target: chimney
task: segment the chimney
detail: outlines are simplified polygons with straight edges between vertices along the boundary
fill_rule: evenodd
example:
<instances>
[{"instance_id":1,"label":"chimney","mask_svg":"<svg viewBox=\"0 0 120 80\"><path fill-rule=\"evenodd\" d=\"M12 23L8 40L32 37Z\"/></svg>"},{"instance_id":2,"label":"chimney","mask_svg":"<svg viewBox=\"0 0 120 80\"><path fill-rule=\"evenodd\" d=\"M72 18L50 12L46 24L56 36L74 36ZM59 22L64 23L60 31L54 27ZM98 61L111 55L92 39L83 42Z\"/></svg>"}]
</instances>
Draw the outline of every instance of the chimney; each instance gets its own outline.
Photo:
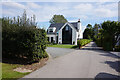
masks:
<instances>
[{"instance_id":1,"label":"chimney","mask_svg":"<svg viewBox=\"0 0 120 80\"><path fill-rule=\"evenodd\" d=\"M80 19L77 21L80 22Z\"/></svg>"},{"instance_id":2,"label":"chimney","mask_svg":"<svg viewBox=\"0 0 120 80\"><path fill-rule=\"evenodd\" d=\"M81 25L80 18L77 23L77 27L80 31Z\"/></svg>"},{"instance_id":3,"label":"chimney","mask_svg":"<svg viewBox=\"0 0 120 80\"><path fill-rule=\"evenodd\" d=\"M81 26L81 23L80 18L77 23L78 35L78 39L82 38Z\"/></svg>"}]
</instances>

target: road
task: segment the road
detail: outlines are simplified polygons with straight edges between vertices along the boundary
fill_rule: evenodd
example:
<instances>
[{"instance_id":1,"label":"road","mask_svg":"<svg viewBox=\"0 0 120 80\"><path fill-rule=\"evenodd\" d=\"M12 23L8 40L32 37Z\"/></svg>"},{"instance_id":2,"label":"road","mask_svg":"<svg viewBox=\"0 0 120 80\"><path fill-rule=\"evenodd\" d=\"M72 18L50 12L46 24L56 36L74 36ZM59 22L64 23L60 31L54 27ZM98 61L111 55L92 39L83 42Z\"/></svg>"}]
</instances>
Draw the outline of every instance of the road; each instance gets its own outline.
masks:
<instances>
[{"instance_id":1,"label":"road","mask_svg":"<svg viewBox=\"0 0 120 80\"><path fill-rule=\"evenodd\" d=\"M102 50L98 47L96 46L94 42L89 43L91 44L86 45L83 49L79 49L73 50L65 55L63 55L54 59L49 62L43 67L35 71L24 77L25 78L118 78L119 76L120 68L120 64L119 57L116 56L108 52L106 52Z\"/></svg>"},{"instance_id":2,"label":"road","mask_svg":"<svg viewBox=\"0 0 120 80\"><path fill-rule=\"evenodd\" d=\"M53 59L58 57L63 56L70 53L75 51L75 49L63 48L50 47L47 47L46 52L47 50L47 52L52 58Z\"/></svg>"}]
</instances>

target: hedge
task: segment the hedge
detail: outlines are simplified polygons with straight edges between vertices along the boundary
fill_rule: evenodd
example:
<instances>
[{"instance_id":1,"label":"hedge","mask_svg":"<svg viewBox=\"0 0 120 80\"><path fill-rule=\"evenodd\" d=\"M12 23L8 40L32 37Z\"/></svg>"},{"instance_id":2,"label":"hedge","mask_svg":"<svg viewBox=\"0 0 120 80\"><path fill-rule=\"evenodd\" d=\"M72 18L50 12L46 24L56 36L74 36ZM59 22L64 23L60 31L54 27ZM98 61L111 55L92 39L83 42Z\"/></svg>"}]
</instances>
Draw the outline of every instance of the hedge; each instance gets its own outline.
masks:
<instances>
[{"instance_id":1,"label":"hedge","mask_svg":"<svg viewBox=\"0 0 120 80\"><path fill-rule=\"evenodd\" d=\"M80 44L80 48L81 47L91 42L93 40L87 39L81 39L77 41L77 45L79 46Z\"/></svg>"},{"instance_id":2,"label":"hedge","mask_svg":"<svg viewBox=\"0 0 120 80\"><path fill-rule=\"evenodd\" d=\"M29 62L41 60L39 59L44 58L48 57L48 56L45 50L46 48L46 41L47 43L46 33L44 29L39 29L34 26L19 26L16 24L9 23L7 19L2 19L2 45L3 57L12 58L10 59L14 58L18 58L19 60L19 58L28 60Z\"/></svg>"}]
</instances>

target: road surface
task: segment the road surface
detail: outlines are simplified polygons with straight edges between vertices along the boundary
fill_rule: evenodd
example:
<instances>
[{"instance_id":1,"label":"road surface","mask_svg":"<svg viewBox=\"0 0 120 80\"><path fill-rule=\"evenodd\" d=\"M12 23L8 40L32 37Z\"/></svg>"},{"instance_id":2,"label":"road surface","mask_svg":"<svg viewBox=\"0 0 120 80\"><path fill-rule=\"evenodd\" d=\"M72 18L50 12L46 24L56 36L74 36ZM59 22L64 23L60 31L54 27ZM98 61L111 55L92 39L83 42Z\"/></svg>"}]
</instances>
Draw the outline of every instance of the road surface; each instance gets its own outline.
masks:
<instances>
[{"instance_id":1,"label":"road surface","mask_svg":"<svg viewBox=\"0 0 120 80\"><path fill-rule=\"evenodd\" d=\"M97 45L93 42L91 42L91 43L87 45L82 49L77 49L73 51L73 50L67 54L54 59L49 62L43 67L35 71L24 77L25 78L118 78L119 76L120 69L120 65L118 64L120 64L119 57L116 56L108 52L106 52L95 46ZM56 53L57 55L57 52Z\"/></svg>"},{"instance_id":2,"label":"road surface","mask_svg":"<svg viewBox=\"0 0 120 80\"><path fill-rule=\"evenodd\" d=\"M47 52L52 58L53 59L58 57L63 56L72 52L76 50L75 49L63 48L50 47L47 47L46 52L47 50Z\"/></svg>"}]
</instances>

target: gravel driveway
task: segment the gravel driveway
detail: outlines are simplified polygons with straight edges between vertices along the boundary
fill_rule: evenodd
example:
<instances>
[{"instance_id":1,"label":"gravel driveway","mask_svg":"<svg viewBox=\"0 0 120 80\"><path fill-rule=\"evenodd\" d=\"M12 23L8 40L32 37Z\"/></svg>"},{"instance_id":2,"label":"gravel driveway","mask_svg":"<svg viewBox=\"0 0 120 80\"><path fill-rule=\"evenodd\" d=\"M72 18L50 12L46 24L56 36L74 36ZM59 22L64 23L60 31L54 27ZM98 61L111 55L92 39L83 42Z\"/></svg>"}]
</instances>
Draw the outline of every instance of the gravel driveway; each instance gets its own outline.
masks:
<instances>
[{"instance_id":1,"label":"gravel driveway","mask_svg":"<svg viewBox=\"0 0 120 80\"><path fill-rule=\"evenodd\" d=\"M72 52L76 50L74 49L62 48L49 47L48 46L46 50L47 52L53 59L57 57L59 57Z\"/></svg>"}]
</instances>

